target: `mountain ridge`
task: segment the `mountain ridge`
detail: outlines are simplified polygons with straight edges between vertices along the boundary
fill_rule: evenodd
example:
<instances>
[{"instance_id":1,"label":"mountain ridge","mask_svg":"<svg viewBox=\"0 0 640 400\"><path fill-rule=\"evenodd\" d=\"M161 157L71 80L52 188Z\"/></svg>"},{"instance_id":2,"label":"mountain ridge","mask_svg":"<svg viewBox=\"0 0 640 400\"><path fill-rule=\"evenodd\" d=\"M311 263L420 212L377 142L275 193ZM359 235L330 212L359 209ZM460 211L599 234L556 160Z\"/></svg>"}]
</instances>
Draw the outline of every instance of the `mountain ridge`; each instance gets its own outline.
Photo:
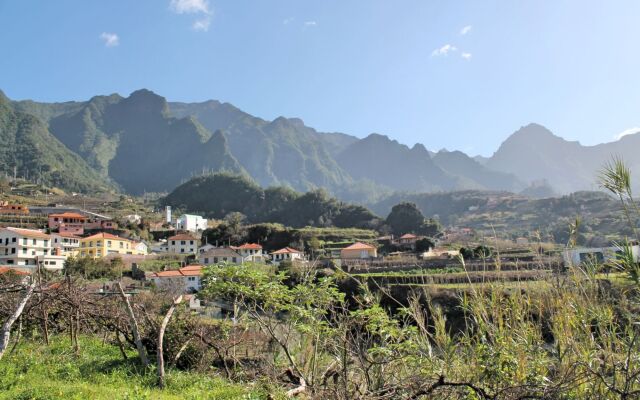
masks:
<instances>
[{"instance_id":1,"label":"mountain ridge","mask_svg":"<svg viewBox=\"0 0 640 400\"><path fill-rule=\"evenodd\" d=\"M338 132L320 132L306 125L302 119L279 117L271 121L254 116L229 103L213 100L195 103L172 102L148 89L139 89L126 97L116 94L94 96L86 101L46 103L27 100L11 101L0 91L0 96L16 112L33 116L71 152L80 156L102 179L114 181L126 191L136 194L146 191L167 192L190 177L203 172L225 171L248 175L263 187L284 185L302 191L323 187L332 192L350 196L349 200L370 198L380 193L395 191L416 192L439 192L457 190L503 190L526 193L543 180L550 186L545 192L569 193L573 191L598 189L595 177L602 164L614 154L624 156L633 170L640 170L640 158L632 150L640 141L640 134L627 135L618 141L589 146L563 139L541 125L533 123L522 127L506 138L491 157L471 157L460 151L430 151L420 143L410 147L386 136L374 133L362 138Z\"/></svg>"}]
</instances>

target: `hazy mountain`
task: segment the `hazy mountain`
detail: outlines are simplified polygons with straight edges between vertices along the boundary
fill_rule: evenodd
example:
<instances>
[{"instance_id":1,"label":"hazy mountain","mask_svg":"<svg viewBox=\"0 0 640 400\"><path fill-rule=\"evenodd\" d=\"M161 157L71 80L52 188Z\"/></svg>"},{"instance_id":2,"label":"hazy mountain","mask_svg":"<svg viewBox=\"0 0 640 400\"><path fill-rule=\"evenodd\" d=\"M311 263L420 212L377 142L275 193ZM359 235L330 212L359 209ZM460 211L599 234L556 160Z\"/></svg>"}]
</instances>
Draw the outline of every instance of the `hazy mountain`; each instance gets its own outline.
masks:
<instances>
[{"instance_id":1,"label":"hazy mountain","mask_svg":"<svg viewBox=\"0 0 640 400\"><path fill-rule=\"evenodd\" d=\"M319 186L335 189L351 182L350 178L333 159L334 155L357 138L338 133L320 133L305 125L301 119L280 117L270 122L250 115L229 104L216 101L208 101L203 103L170 103L171 114L179 117L190 116L197 118L210 132L221 128L227 133L231 151L254 179L262 185L273 185L286 184L300 190Z\"/></svg>"},{"instance_id":2,"label":"hazy mountain","mask_svg":"<svg viewBox=\"0 0 640 400\"><path fill-rule=\"evenodd\" d=\"M433 162L443 170L452 175L458 176L461 181L460 185L467 189L499 190L518 191L526 187L515 175L491 170L478 162L464 153L459 151L450 151L442 150L433 157Z\"/></svg>"},{"instance_id":3,"label":"hazy mountain","mask_svg":"<svg viewBox=\"0 0 640 400\"><path fill-rule=\"evenodd\" d=\"M174 118L169 116L168 105L165 99L147 90L138 90L125 99L117 95L94 97L75 112L58 116L50 120L51 131L71 149L84 157L90 164L104 175L110 176L128 192L137 194L146 191L168 191L185 179L203 171L225 170L243 172L242 167L231 154L224 134L218 130L214 135L193 118Z\"/></svg>"},{"instance_id":4,"label":"hazy mountain","mask_svg":"<svg viewBox=\"0 0 640 400\"><path fill-rule=\"evenodd\" d=\"M546 180L553 189L561 193L566 193L582 190L598 190L597 175L603 165L615 155L622 156L636 176L640 173L640 156L637 151L640 145L640 135L636 134L626 136L618 141L591 146L584 146L576 141L568 141L555 135L543 126L536 124L529 124L515 132L507 139L487 162L486 166L494 170L512 173L527 183ZM636 190L640 188L636 179L635 181Z\"/></svg>"},{"instance_id":5,"label":"hazy mountain","mask_svg":"<svg viewBox=\"0 0 640 400\"><path fill-rule=\"evenodd\" d=\"M434 163L425 147L418 143L412 148L390 139L386 136L378 134L372 134L363 139L355 142L343 150L337 157L339 163L354 179L367 179L397 190L414 191L435 191L450 190L458 187L458 178L445 172Z\"/></svg>"},{"instance_id":6,"label":"hazy mountain","mask_svg":"<svg viewBox=\"0 0 640 400\"><path fill-rule=\"evenodd\" d=\"M0 90L0 157L0 173L10 176L15 175L50 186L55 186L77 191L99 191L113 189L111 181L101 177L79 156L66 147L47 130L46 124L35 116L14 110L5 95Z\"/></svg>"},{"instance_id":7,"label":"hazy mountain","mask_svg":"<svg viewBox=\"0 0 640 400\"><path fill-rule=\"evenodd\" d=\"M84 172L75 176L100 176L104 182L116 181L126 192L168 191L193 175L224 170L249 175L262 186L289 186L300 191L323 187L342 198L352 201L372 201L386 196L390 191L427 192L471 189L521 191L534 197L545 197L554 192L561 193L598 188L596 178L599 169L613 154L622 156L634 172L640 173L640 159L636 150L640 144L640 134L626 136L615 142L592 146L564 140L540 125L530 124L511 135L490 158L468 156L462 152L442 150L434 154L420 144L409 147L383 135L373 134L361 139L342 133L323 133L305 125L301 119L280 117L271 122L251 115L230 104L212 100L199 103L168 102L162 97L142 88L125 98L117 94L94 97L85 102L44 103L27 100L10 102L4 98L5 109L10 106L11 112L32 118L37 130L52 134L64 145L62 151L85 160ZM36 157L38 150L34 141L33 149L25 148L25 157ZM46 147L47 141L45 133L31 137L41 139ZM83 183L84 187L96 187L90 179ZM534 183L544 180L548 183L542 188Z\"/></svg>"}]
</instances>

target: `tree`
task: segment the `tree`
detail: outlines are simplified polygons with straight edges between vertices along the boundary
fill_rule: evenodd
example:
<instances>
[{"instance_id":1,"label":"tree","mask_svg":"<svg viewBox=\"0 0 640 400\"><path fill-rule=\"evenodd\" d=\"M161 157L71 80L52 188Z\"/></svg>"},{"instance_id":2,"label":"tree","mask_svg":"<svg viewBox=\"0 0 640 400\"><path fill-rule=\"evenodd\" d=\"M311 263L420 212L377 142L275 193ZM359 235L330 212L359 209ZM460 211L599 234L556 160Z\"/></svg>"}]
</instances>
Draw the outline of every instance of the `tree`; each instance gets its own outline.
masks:
<instances>
[{"instance_id":1,"label":"tree","mask_svg":"<svg viewBox=\"0 0 640 400\"><path fill-rule=\"evenodd\" d=\"M478 258L487 258L491 256L492 252L490 248L484 245L478 245L473 251L474 256Z\"/></svg>"},{"instance_id":2,"label":"tree","mask_svg":"<svg viewBox=\"0 0 640 400\"><path fill-rule=\"evenodd\" d=\"M423 214L417 207L415 203L405 202L394 205L386 220L387 223L391 228L394 234L398 235L411 232L417 233L423 225L425 219Z\"/></svg>"},{"instance_id":3,"label":"tree","mask_svg":"<svg viewBox=\"0 0 640 400\"><path fill-rule=\"evenodd\" d=\"M472 259L474 256L474 252L472 249L465 247L461 247L459 251L460 251L460 255L466 260Z\"/></svg>"},{"instance_id":4,"label":"tree","mask_svg":"<svg viewBox=\"0 0 640 400\"><path fill-rule=\"evenodd\" d=\"M4 193L9 191L10 189L10 184L8 180L5 177L1 176L0 177L0 194L4 194Z\"/></svg>"},{"instance_id":5,"label":"tree","mask_svg":"<svg viewBox=\"0 0 640 400\"><path fill-rule=\"evenodd\" d=\"M442 227L438 221L432 218L430 218L425 220L421 227L418 229L417 233L428 236L433 237L437 235L441 230Z\"/></svg>"},{"instance_id":6,"label":"tree","mask_svg":"<svg viewBox=\"0 0 640 400\"><path fill-rule=\"evenodd\" d=\"M236 235L240 234L241 228L243 224L247 219L245 215L239 212L232 212L227 214L224 219L232 235Z\"/></svg>"},{"instance_id":7,"label":"tree","mask_svg":"<svg viewBox=\"0 0 640 400\"><path fill-rule=\"evenodd\" d=\"M417 240L415 246L416 252L423 253L421 252L429 251L429 249L434 248L435 244L433 240L429 238L424 238Z\"/></svg>"},{"instance_id":8,"label":"tree","mask_svg":"<svg viewBox=\"0 0 640 400\"><path fill-rule=\"evenodd\" d=\"M5 322L2 327L0 342L0 360L5 352L9 344L11 328L14 323L21 315L27 303L33 294L36 285L36 281L33 277L30 285L26 288L26 292L18 304L15 310Z\"/></svg>"}]
</instances>

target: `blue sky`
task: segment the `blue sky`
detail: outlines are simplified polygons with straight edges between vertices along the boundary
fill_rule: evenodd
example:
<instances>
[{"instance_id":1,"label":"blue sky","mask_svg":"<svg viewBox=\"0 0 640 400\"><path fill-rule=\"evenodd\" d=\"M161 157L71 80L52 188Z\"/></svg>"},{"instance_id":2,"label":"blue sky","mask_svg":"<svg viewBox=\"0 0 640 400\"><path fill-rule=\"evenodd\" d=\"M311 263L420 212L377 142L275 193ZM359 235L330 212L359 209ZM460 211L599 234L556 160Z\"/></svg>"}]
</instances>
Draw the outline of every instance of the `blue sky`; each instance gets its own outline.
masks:
<instances>
[{"instance_id":1,"label":"blue sky","mask_svg":"<svg viewBox=\"0 0 640 400\"><path fill-rule=\"evenodd\" d=\"M362 137L376 131L408 144L423 143L430 149L457 149L489 156L509 134L530 122L539 122L566 139L594 144L613 140L618 133L640 127L640 30L636 27L640 11L640 1L554 1L298 0L164 0L106 1L62 0L58 1L0 0L0 87L10 98L46 101L83 100L97 94L119 93L125 95L143 86L174 101L201 101L212 98L229 102L250 113L270 120L281 115L301 118L309 125L321 131L339 131Z\"/></svg>"}]
</instances>

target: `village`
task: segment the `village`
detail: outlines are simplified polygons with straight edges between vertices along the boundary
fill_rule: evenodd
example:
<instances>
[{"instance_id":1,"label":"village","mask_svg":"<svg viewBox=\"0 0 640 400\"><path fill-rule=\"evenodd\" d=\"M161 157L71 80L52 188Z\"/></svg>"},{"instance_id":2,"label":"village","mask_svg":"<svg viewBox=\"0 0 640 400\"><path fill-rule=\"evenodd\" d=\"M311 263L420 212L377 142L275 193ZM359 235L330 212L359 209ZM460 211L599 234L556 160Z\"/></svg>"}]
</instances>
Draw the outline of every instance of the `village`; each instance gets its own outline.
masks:
<instances>
[{"instance_id":1,"label":"village","mask_svg":"<svg viewBox=\"0 0 640 400\"><path fill-rule=\"evenodd\" d=\"M135 231L127 228L143 222L139 214L124 215L117 220L109 216L71 206L58 205L38 206L0 202L0 267L3 272L13 271L30 274L40 270L64 274L66 265L77 260L102 260L119 269L120 276L128 279L129 287L147 290L153 287L178 293L195 294L203 287L203 267L221 264L253 264L279 268L331 268L362 276L372 276L387 283L416 285L425 283L456 284L469 280L480 281L504 280L508 281L537 280L572 265L588 262L604 263L615 259L622 251L617 247L563 249L540 245L537 249L527 238L518 238L512 243L489 238L480 242L474 229L464 227L447 227L434 238L408 232L398 236L390 235L323 243L322 249L314 248L307 243L289 244L283 247L267 249L262 243L207 243L206 231L210 225L208 220L199 215L183 214L174 218L170 206L155 212L155 222L150 225L151 240L137 236ZM634 258L638 259L640 246L633 242L632 250Z\"/></svg>"}]
</instances>

